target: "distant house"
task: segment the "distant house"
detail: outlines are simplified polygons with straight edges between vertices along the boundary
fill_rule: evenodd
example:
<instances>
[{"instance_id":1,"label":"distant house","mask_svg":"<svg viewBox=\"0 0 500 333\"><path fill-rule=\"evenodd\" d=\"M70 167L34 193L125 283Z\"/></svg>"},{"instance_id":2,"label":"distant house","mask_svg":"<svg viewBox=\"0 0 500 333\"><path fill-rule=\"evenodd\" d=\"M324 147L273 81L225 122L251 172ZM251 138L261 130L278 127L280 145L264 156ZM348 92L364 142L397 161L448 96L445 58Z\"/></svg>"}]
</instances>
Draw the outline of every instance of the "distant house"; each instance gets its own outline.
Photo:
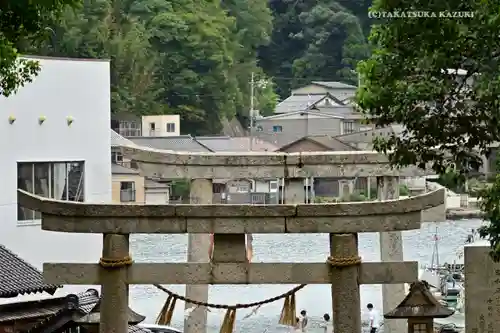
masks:
<instances>
[{"instance_id":1,"label":"distant house","mask_svg":"<svg viewBox=\"0 0 500 333\"><path fill-rule=\"evenodd\" d=\"M111 129L124 137L150 137L155 136L159 137L172 136L180 136L180 115L154 115L138 117L134 115L117 113L119 114L113 114L111 118Z\"/></svg>"},{"instance_id":2,"label":"distant house","mask_svg":"<svg viewBox=\"0 0 500 333\"><path fill-rule=\"evenodd\" d=\"M332 95L327 92L322 94L298 95L292 95L282 101L277 105L275 110L275 114L280 114L301 111L312 109L312 108L342 106L346 105Z\"/></svg>"},{"instance_id":3,"label":"distant house","mask_svg":"<svg viewBox=\"0 0 500 333\"><path fill-rule=\"evenodd\" d=\"M274 203L278 202L278 179L214 179L214 202L229 203L235 204L240 203L254 203L259 204ZM195 140L213 152L246 152L250 151L271 152L278 150L278 146L261 139L253 137L238 137L217 136L213 137L195 137Z\"/></svg>"},{"instance_id":4,"label":"distant house","mask_svg":"<svg viewBox=\"0 0 500 333\"><path fill-rule=\"evenodd\" d=\"M112 172L112 201L118 203L135 203L158 204L165 204L169 202L170 188L170 184L156 181L151 179L147 179L139 174L138 167L135 162L124 159L121 153L121 146L126 145L134 144L132 141L121 136L111 129L111 150Z\"/></svg>"},{"instance_id":5,"label":"distant house","mask_svg":"<svg viewBox=\"0 0 500 333\"><path fill-rule=\"evenodd\" d=\"M145 192L145 177L140 176L139 171L135 169L128 168L118 164L112 164L112 200L116 203L146 203Z\"/></svg>"},{"instance_id":6,"label":"distant house","mask_svg":"<svg viewBox=\"0 0 500 333\"><path fill-rule=\"evenodd\" d=\"M281 147L304 137L315 135L322 135L335 136L353 133L364 130L372 129L372 125L367 125L363 123L363 116L359 113L351 106L344 105L326 106L311 105L308 109L297 111L282 113L267 117L264 117L256 120L256 126L255 135L260 138Z\"/></svg>"},{"instance_id":7,"label":"distant house","mask_svg":"<svg viewBox=\"0 0 500 333\"><path fill-rule=\"evenodd\" d=\"M361 191L366 192L368 185L368 180L363 177L358 179L350 178L312 178L304 181L304 185L306 193L305 197L314 200L315 197L344 197L356 191ZM354 146L337 139L339 138L326 135L315 135L313 136L306 136L288 144L280 148L279 151L291 153L296 152L311 152L334 151L354 151L359 150Z\"/></svg>"}]
</instances>

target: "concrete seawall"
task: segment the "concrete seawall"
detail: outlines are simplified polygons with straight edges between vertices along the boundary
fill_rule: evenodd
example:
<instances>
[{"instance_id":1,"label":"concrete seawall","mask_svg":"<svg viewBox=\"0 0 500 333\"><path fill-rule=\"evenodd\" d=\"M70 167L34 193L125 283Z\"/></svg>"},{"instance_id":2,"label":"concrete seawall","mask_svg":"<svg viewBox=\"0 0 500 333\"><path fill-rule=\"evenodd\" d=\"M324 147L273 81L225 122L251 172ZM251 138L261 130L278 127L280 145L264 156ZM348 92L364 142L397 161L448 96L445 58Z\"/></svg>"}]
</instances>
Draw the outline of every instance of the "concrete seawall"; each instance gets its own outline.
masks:
<instances>
[{"instance_id":1,"label":"concrete seawall","mask_svg":"<svg viewBox=\"0 0 500 333\"><path fill-rule=\"evenodd\" d=\"M458 209L447 209L446 212L446 219L449 220L453 220L472 219L480 219L483 217L483 213L478 209L460 209L456 208Z\"/></svg>"}]
</instances>

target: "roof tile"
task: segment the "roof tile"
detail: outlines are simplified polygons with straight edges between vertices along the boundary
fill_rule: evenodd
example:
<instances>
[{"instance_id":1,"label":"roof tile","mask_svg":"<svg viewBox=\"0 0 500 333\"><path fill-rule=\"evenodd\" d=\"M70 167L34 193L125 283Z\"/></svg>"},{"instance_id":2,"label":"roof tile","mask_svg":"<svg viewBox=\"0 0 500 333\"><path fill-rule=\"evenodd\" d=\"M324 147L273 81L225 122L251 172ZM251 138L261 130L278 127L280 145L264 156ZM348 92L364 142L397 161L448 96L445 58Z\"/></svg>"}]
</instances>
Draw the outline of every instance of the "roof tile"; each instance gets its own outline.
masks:
<instances>
[{"instance_id":1,"label":"roof tile","mask_svg":"<svg viewBox=\"0 0 500 333\"><path fill-rule=\"evenodd\" d=\"M46 292L53 295L60 286L44 283L42 273L34 267L9 250L4 246L0 244L0 297L5 298L15 297L21 294L39 293Z\"/></svg>"}]
</instances>

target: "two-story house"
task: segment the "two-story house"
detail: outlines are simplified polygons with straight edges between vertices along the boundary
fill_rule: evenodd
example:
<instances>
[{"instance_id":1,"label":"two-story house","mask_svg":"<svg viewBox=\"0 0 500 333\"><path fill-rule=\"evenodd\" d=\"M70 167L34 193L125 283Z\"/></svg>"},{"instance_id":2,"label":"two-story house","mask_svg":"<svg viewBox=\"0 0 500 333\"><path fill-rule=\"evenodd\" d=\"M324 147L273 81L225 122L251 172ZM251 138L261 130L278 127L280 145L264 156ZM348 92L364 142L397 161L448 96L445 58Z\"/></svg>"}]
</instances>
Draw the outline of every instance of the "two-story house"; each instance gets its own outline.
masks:
<instances>
[{"instance_id":1,"label":"two-story house","mask_svg":"<svg viewBox=\"0 0 500 333\"><path fill-rule=\"evenodd\" d=\"M113 115L111 121L111 128L117 133L124 137L155 137L178 136L180 135L180 115L155 115L138 117L134 115L118 113Z\"/></svg>"},{"instance_id":2,"label":"two-story house","mask_svg":"<svg viewBox=\"0 0 500 333\"><path fill-rule=\"evenodd\" d=\"M279 146L283 146L301 138L311 135L325 135L334 136L354 133L359 131L371 129L371 126L363 124L363 116L355 110L355 106L349 100L341 101L328 92L324 94L306 95L292 95L277 105L276 110L274 115L266 117L257 118L253 130L255 136Z\"/></svg>"}]
</instances>

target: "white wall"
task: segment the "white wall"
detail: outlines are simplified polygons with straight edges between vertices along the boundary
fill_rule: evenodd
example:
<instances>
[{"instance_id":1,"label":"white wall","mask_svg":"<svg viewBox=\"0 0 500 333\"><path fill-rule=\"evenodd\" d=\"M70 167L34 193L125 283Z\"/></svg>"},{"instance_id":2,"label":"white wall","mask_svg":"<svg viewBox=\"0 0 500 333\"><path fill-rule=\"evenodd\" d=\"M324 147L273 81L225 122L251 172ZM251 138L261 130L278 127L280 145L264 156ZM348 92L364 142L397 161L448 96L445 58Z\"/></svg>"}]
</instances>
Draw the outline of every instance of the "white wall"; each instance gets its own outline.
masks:
<instances>
[{"instance_id":1,"label":"white wall","mask_svg":"<svg viewBox=\"0 0 500 333\"><path fill-rule=\"evenodd\" d=\"M169 202L169 192L168 188L163 188L165 189L146 189L145 192L145 203L148 204L152 204L156 205L163 204L168 204Z\"/></svg>"},{"instance_id":2,"label":"white wall","mask_svg":"<svg viewBox=\"0 0 500 333\"><path fill-rule=\"evenodd\" d=\"M270 181L266 180L255 180L255 188L254 192L262 193L277 192L277 189L273 191L270 191L270 184L269 186Z\"/></svg>"},{"instance_id":3,"label":"white wall","mask_svg":"<svg viewBox=\"0 0 500 333\"><path fill-rule=\"evenodd\" d=\"M142 116L142 136L180 136L180 115L155 115L153 116ZM175 128L173 132L167 132L167 124L173 123ZM155 130L151 130L151 123L155 123Z\"/></svg>"},{"instance_id":4,"label":"white wall","mask_svg":"<svg viewBox=\"0 0 500 333\"><path fill-rule=\"evenodd\" d=\"M0 174L2 178L2 191L0 191L0 242L41 270L43 262L97 262L100 256L102 247L102 235L96 235L59 233L42 231L38 220L27 224L17 223L17 162L72 161L85 161L85 201L90 202L111 202L110 121L110 90L109 61L47 59L40 59L41 71L33 82L20 89L18 93L7 98L0 96ZM45 116L46 120L41 126L38 121L39 116ZM13 124L9 124L9 116L13 116L17 119ZM73 117L73 123L68 127L67 117Z\"/></svg>"}]
</instances>

